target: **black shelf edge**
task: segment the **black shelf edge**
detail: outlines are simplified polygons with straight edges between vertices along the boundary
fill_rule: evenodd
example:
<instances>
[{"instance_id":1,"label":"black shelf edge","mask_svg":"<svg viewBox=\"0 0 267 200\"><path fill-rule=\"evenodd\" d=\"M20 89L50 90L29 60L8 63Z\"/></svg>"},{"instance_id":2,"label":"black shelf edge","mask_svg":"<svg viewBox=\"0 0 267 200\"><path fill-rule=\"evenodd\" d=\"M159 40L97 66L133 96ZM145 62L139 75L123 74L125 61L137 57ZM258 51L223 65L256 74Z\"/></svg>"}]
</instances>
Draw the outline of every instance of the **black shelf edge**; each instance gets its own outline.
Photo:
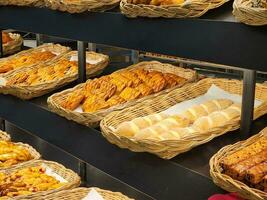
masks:
<instances>
[{"instance_id":1,"label":"black shelf edge","mask_svg":"<svg viewBox=\"0 0 267 200\"><path fill-rule=\"evenodd\" d=\"M223 190L214 185L210 179L198 173L188 169L172 161L163 160L147 153L135 153L125 149L121 149L116 146L109 143L101 135L98 131L67 120L35 104L28 101L24 101L8 95L0 95L0 117L31 133L60 148L104 172L135 188L156 199L162 199L175 200L181 196L185 200L206 199L214 193L223 193ZM191 192L192 188L194 188L194 193Z\"/></svg>"},{"instance_id":2,"label":"black shelf edge","mask_svg":"<svg viewBox=\"0 0 267 200\"><path fill-rule=\"evenodd\" d=\"M55 11L44 8L14 7L10 6L0 7L0 28L9 28L29 32L38 33L70 39L90 42L139 50L176 56L208 62L262 71L266 71L266 60L267 26L257 27L247 26L243 24L235 22L231 18L228 20L232 10L230 3L222 7L216 18L216 8L200 19L155 19L141 18L131 19L127 18L118 12L89 12L78 14L71 14L63 12Z\"/></svg>"}]
</instances>

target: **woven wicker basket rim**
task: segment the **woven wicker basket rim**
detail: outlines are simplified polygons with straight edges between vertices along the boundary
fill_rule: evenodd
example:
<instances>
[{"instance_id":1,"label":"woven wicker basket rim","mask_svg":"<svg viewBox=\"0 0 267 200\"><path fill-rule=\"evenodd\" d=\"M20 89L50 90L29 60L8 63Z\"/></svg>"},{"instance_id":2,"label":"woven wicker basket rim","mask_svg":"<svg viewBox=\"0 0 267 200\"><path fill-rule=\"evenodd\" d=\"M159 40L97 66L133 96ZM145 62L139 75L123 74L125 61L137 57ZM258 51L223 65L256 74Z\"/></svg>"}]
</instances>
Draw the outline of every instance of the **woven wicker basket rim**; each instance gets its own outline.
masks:
<instances>
[{"instance_id":1,"label":"woven wicker basket rim","mask_svg":"<svg viewBox=\"0 0 267 200\"><path fill-rule=\"evenodd\" d=\"M256 199L260 199L265 200L263 199L267 198L267 193L262 191L255 188L252 188L240 181L234 179L227 175L222 173L222 170L220 166L219 167L219 162L228 155L233 153L253 143L263 137L267 137L267 127L266 127L257 134L245 140L234 143L235 144L228 145L222 148L215 154L214 154L210 160L210 173L214 181L218 182L219 184L218 176L229 184L230 182L233 188L239 187L244 188L240 190L243 190L252 194ZM244 198L247 195L243 195ZM250 198L252 197L248 197L246 198Z\"/></svg>"},{"instance_id":2,"label":"woven wicker basket rim","mask_svg":"<svg viewBox=\"0 0 267 200\"><path fill-rule=\"evenodd\" d=\"M25 162L15 166L8 168L9 169L0 170L0 173L5 173L9 174L13 172L26 167L30 167L37 166L43 164L47 165L49 167L53 170L57 170L57 172L58 175L65 179L68 183L59 188L52 190L45 191L34 193L30 195L23 195L12 198L9 198L10 200L27 199L41 198L43 196L49 195L49 194L60 191L74 188L80 185L81 181L79 176L74 172L71 170L66 168L62 165L58 163L53 161L41 160L35 160L31 161ZM58 172L60 172L63 174L59 174Z\"/></svg>"}]
</instances>

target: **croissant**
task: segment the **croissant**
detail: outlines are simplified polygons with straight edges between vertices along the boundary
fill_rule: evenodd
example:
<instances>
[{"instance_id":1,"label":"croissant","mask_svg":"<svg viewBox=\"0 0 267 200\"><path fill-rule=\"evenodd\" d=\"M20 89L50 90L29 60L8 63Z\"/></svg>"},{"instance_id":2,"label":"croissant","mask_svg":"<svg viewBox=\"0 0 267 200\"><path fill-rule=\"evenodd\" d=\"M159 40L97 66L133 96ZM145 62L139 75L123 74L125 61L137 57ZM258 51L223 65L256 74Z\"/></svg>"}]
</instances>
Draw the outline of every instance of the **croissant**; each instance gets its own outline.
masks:
<instances>
[{"instance_id":1,"label":"croissant","mask_svg":"<svg viewBox=\"0 0 267 200\"><path fill-rule=\"evenodd\" d=\"M152 125L168 117L164 114L159 113L161 114L154 114L143 117L140 117L136 118L131 121L124 122L119 125L116 130L116 133L122 136L132 137L142 129L143 129Z\"/></svg>"},{"instance_id":2,"label":"croissant","mask_svg":"<svg viewBox=\"0 0 267 200\"><path fill-rule=\"evenodd\" d=\"M225 124L236 117L240 116L241 112L240 105L234 104L224 110L214 112L207 116L201 117L194 122L193 126L197 129L201 131L205 131L215 127L217 127L221 126Z\"/></svg>"},{"instance_id":3,"label":"croissant","mask_svg":"<svg viewBox=\"0 0 267 200\"><path fill-rule=\"evenodd\" d=\"M234 103L230 100L226 99L218 99L214 100L211 100L206 102L202 104L196 105L190 108L181 114L184 117L189 119L193 122L197 119L203 116L205 116L215 111L218 111L224 109L228 107Z\"/></svg>"}]
</instances>

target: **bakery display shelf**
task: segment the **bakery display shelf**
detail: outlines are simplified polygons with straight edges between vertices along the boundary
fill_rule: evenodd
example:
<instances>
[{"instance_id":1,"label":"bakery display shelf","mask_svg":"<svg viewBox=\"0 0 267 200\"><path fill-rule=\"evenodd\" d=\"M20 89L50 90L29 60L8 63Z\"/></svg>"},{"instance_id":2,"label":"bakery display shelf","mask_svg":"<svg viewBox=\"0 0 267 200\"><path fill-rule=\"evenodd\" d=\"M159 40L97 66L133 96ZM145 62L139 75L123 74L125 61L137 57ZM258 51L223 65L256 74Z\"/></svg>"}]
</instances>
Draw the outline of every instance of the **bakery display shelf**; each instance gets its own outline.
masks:
<instances>
[{"instance_id":1,"label":"bakery display shelf","mask_svg":"<svg viewBox=\"0 0 267 200\"><path fill-rule=\"evenodd\" d=\"M223 190L214 185L209 177L194 170L194 165L189 168L185 167L178 162L170 161L165 161L154 156L144 153L134 153L127 150L123 150L109 143L103 138L98 130L92 129L67 120L47 110L35 103L27 101L23 101L11 96L0 95L0 116L4 119L58 147L89 164L108 174L113 177L150 196L155 199L175 199L179 196L183 196L185 200L206 199L214 193L223 193ZM192 188L195 188L195 193L191 192ZM29 115L25 115L25 112L30 113Z\"/></svg>"},{"instance_id":2,"label":"bakery display shelf","mask_svg":"<svg viewBox=\"0 0 267 200\"><path fill-rule=\"evenodd\" d=\"M193 19L149 19L145 18L129 19L116 10L105 12L89 12L78 14L72 14L41 8L15 7L10 6L0 7L0 28L11 28L17 30L43 34L76 40L121 47L132 49L183 57L203 61L257 70L266 71L266 64L264 58L266 49L265 44L267 41L266 35L267 31L267 26L259 27L250 27L235 21L232 16L232 1L219 8L209 12L201 18ZM87 28L94 27L94 29Z\"/></svg>"},{"instance_id":3,"label":"bakery display shelf","mask_svg":"<svg viewBox=\"0 0 267 200\"><path fill-rule=\"evenodd\" d=\"M59 148L58 148L51 144L17 127L12 124L7 122L6 127L11 136L13 141L18 141L16 142L22 141L26 143L31 144L42 154L43 159L58 162L68 168L80 174L79 170L79 166L81 162L80 160L76 158ZM137 190L122 182L109 175L89 164L87 164L87 169L86 173L87 177L86 182L83 182L81 186L92 187L97 187L114 191L118 191L128 195L133 198L140 200L153 200L153 198L147 195L142 192Z\"/></svg>"}]
</instances>

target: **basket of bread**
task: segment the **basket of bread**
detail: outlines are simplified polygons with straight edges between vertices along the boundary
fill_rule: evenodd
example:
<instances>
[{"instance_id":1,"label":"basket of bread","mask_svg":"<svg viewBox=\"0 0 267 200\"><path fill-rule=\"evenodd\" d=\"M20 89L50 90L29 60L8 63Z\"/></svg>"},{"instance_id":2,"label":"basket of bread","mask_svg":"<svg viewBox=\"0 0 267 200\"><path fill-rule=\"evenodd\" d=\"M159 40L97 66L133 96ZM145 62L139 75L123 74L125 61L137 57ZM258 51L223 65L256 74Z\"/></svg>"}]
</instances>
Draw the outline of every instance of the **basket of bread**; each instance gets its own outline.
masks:
<instances>
[{"instance_id":1,"label":"basket of bread","mask_svg":"<svg viewBox=\"0 0 267 200\"><path fill-rule=\"evenodd\" d=\"M157 17L174 18L178 18L199 17L203 15L208 11L212 9L216 8L229 1L230 0L173 0L122 0L120 4L120 8L123 14L124 14L128 17L149 17L153 18Z\"/></svg>"},{"instance_id":2,"label":"basket of bread","mask_svg":"<svg viewBox=\"0 0 267 200\"><path fill-rule=\"evenodd\" d=\"M0 75L2 75L13 70L14 70L25 67L31 67L36 66L39 64L44 63L56 58L57 57L62 55L71 50L70 49L70 48L62 46L58 44L45 44L28 50L22 51L14 55L4 58L0 59Z\"/></svg>"},{"instance_id":3,"label":"basket of bread","mask_svg":"<svg viewBox=\"0 0 267 200\"><path fill-rule=\"evenodd\" d=\"M142 62L121 70L115 72L109 75L103 76L99 78L87 81L86 83L80 84L73 88L54 94L48 98L48 104L51 110L66 118L88 126L95 127L99 125L100 120L109 113L116 110L120 110L124 108L155 97L161 94L167 93L175 88L180 87L187 83L195 81L197 77L196 72L192 70L174 66L169 64L165 64L155 61L150 62Z\"/></svg>"},{"instance_id":4,"label":"basket of bread","mask_svg":"<svg viewBox=\"0 0 267 200\"><path fill-rule=\"evenodd\" d=\"M0 0L0 5L9 5L24 6L31 6L40 7L44 6L44 0Z\"/></svg>"},{"instance_id":5,"label":"basket of bread","mask_svg":"<svg viewBox=\"0 0 267 200\"><path fill-rule=\"evenodd\" d=\"M70 199L77 200L92 199L96 199L115 200L134 200L126 196L119 192L114 192L93 187L94 188L84 188L80 187L78 188L72 189L70 190L62 191L45 196L44 200L63 200ZM37 198L32 198L32 200L40 200Z\"/></svg>"},{"instance_id":6,"label":"basket of bread","mask_svg":"<svg viewBox=\"0 0 267 200\"><path fill-rule=\"evenodd\" d=\"M226 190L230 192L237 192L238 195L246 199L253 200L267 200L267 127L261 131L261 132L250 138L244 141L241 141L231 145L226 146L220 150L211 158L210 163L210 173L214 183Z\"/></svg>"},{"instance_id":7,"label":"basket of bread","mask_svg":"<svg viewBox=\"0 0 267 200\"><path fill-rule=\"evenodd\" d=\"M155 98L120 111L113 112L108 115L102 120L100 125L103 135L108 141L122 148L127 148L136 152L149 152L165 159L169 159L181 153L188 151L197 146L208 142L214 138L233 130L238 129L240 125L242 82L237 80L219 79L206 78L196 83L189 84L181 88L178 88L166 94L161 95ZM267 105L267 87L263 85L257 84L256 89L256 96L254 114L255 119L266 113Z\"/></svg>"},{"instance_id":8,"label":"basket of bread","mask_svg":"<svg viewBox=\"0 0 267 200\"><path fill-rule=\"evenodd\" d=\"M119 5L120 0L77 0L73 1L69 0L44 0L45 2L46 7L48 7L54 10L66 11L72 13L80 13L86 11L103 11L111 9Z\"/></svg>"},{"instance_id":9,"label":"basket of bread","mask_svg":"<svg viewBox=\"0 0 267 200\"><path fill-rule=\"evenodd\" d=\"M1 189L0 198L5 200L20 199L33 199L31 198L41 199L46 195L56 192L77 187L80 185L80 177L76 173L69 169L67 169L62 165L55 162L42 160L34 160L36 161L27 162L17 166L4 170L0 170L0 181Z\"/></svg>"},{"instance_id":10,"label":"basket of bread","mask_svg":"<svg viewBox=\"0 0 267 200\"><path fill-rule=\"evenodd\" d=\"M36 66L26 67L17 69L3 75L0 79L1 80L0 87L0 93L6 94L10 94L18 97L22 99L29 99L40 96L44 94L48 93L73 81L78 78L78 64L77 51L71 51L48 62L40 64ZM92 77L100 74L103 70L109 63L109 57L105 55L93 52L86 52L86 69L87 77Z\"/></svg>"},{"instance_id":11,"label":"basket of bread","mask_svg":"<svg viewBox=\"0 0 267 200\"><path fill-rule=\"evenodd\" d=\"M3 54L5 55L12 54L16 52L20 51L21 47L23 43L23 40L20 34L12 33L2 32L2 38L3 50Z\"/></svg>"},{"instance_id":12,"label":"basket of bread","mask_svg":"<svg viewBox=\"0 0 267 200\"><path fill-rule=\"evenodd\" d=\"M233 7L233 13L237 20L239 20L239 21L249 25L259 26L263 25L267 25L267 1L265 0L234 0Z\"/></svg>"}]
</instances>

